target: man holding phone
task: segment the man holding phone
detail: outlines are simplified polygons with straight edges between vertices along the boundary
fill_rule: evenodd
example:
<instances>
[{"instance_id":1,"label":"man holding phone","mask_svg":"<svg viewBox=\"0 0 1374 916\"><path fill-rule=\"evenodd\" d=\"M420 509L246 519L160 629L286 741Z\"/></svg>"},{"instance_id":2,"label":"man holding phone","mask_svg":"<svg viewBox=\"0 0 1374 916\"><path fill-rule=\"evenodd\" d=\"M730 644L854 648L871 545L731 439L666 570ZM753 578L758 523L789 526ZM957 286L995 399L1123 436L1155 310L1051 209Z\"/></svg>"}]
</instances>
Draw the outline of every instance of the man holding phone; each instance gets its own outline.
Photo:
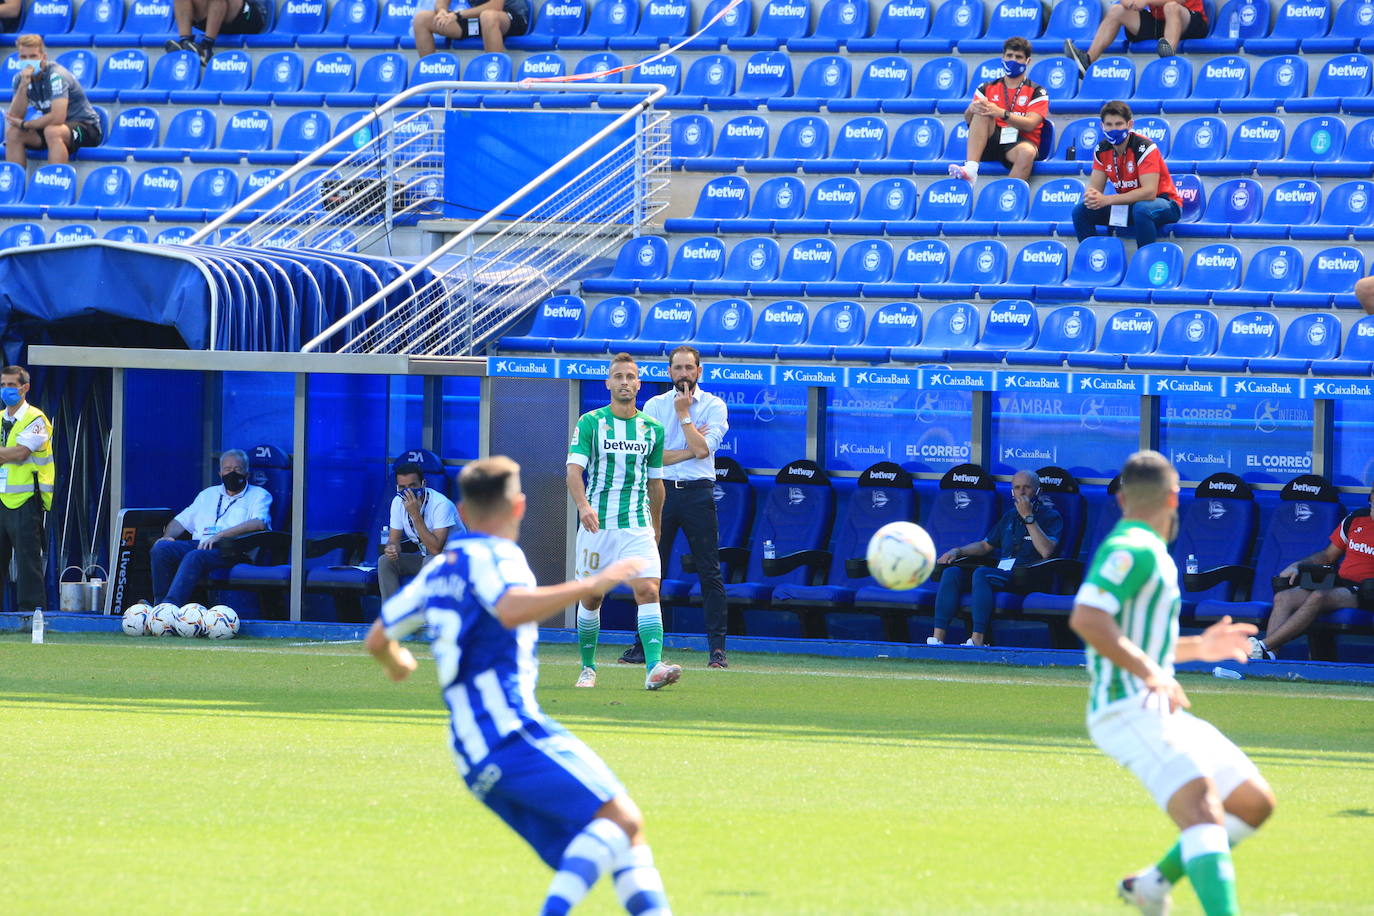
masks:
<instances>
[{"instance_id":1,"label":"man holding phone","mask_svg":"<svg viewBox=\"0 0 1374 916\"><path fill-rule=\"evenodd\" d=\"M427 488L421 467L413 462L404 461L396 463L394 470L396 493L391 505L388 538L378 562L378 584L381 597L384 602L400 589L400 576L415 576L429 558L442 553L450 534L461 534L466 530L459 521L455 504L439 491Z\"/></svg>"},{"instance_id":2,"label":"man holding phone","mask_svg":"<svg viewBox=\"0 0 1374 916\"><path fill-rule=\"evenodd\" d=\"M685 533L700 579L710 656L709 668L728 668L725 650L727 612L718 556L718 529L714 497L715 475L714 455L728 429L728 410L724 400L699 388L702 370L699 350L683 344L670 353L669 375L673 388L648 400L643 411L663 425L666 434L663 466L665 493L658 550L665 570L679 528ZM638 640L619 660L629 664L643 664L643 650Z\"/></svg>"}]
</instances>

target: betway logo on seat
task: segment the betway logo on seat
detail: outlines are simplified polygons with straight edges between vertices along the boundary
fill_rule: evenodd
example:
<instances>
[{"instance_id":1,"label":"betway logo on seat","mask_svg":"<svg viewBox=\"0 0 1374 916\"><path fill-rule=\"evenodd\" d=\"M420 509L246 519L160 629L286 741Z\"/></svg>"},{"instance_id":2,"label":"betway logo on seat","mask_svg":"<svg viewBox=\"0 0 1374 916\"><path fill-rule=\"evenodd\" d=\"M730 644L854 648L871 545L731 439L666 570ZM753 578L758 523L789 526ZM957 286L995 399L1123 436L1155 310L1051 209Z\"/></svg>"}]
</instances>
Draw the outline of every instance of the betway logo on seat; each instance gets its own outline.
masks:
<instances>
[{"instance_id":1,"label":"betway logo on seat","mask_svg":"<svg viewBox=\"0 0 1374 916\"><path fill-rule=\"evenodd\" d=\"M150 116L132 115L121 115L118 122L127 127L150 129L154 128L157 123L156 119Z\"/></svg>"},{"instance_id":2,"label":"betway logo on seat","mask_svg":"<svg viewBox=\"0 0 1374 916\"><path fill-rule=\"evenodd\" d=\"M809 479L814 477L815 471L813 469L802 467L793 466L787 468L785 473L804 477Z\"/></svg>"},{"instance_id":3,"label":"betway logo on seat","mask_svg":"<svg viewBox=\"0 0 1374 916\"><path fill-rule=\"evenodd\" d=\"M936 192L930 195L929 199L932 203L941 204L954 204L963 203L968 200L968 194L964 192L954 191L946 191L942 192Z\"/></svg>"},{"instance_id":4,"label":"betway logo on seat","mask_svg":"<svg viewBox=\"0 0 1374 916\"><path fill-rule=\"evenodd\" d=\"M869 477L874 480L884 480L895 481L896 477L895 472L877 471L869 471Z\"/></svg>"},{"instance_id":5,"label":"betway logo on seat","mask_svg":"<svg viewBox=\"0 0 1374 916\"><path fill-rule=\"evenodd\" d=\"M1275 201L1281 203L1289 203L1310 204L1315 203L1317 196L1317 191L1287 191L1280 189L1275 192Z\"/></svg>"},{"instance_id":6,"label":"betway logo on seat","mask_svg":"<svg viewBox=\"0 0 1374 916\"><path fill-rule=\"evenodd\" d=\"M721 256L721 250L713 247L688 247L681 250L678 256L690 260L696 259L705 260L718 260Z\"/></svg>"},{"instance_id":7,"label":"betway logo on seat","mask_svg":"<svg viewBox=\"0 0 1374 916\"><path fill-rule=\"evenodd\" d=\"M135 2L131 8L133 16L144 17L156 17L169 16L172 12L170 4L158 3L145 3Z\"/></svg>"},{"instance_id":8,"label":"betway logo on seat","mask_svg":"<svg viewBox=\"0 0 1374 916\"><path fill-rule=\"evenodd\" d=\"M564 17L569 17L580 16L582 12L582 7L569 4L551 4L546 6L544 14L549 16Z\"/></svg>"},{"instance_id":9,"label":"betway logo on seat","mask_svg":"<svg viewBox=\"0 0 1374 916\"><path fill-rule=\"evenodd\" d=\"M745 124L741 125L733 124L727 124L725 131L726 135L732 137L753 137L758 138L764 136L765 126L761 124Z\"/></svg>"},{"instance_id":10,"label":"betway logo on seat","mask_svg":"<svg viewBox=\"0 0 1374 916\"><path fill-rule=\"evenodd\" d=\"M917 324L919 316L914 312L909 314L894 312L879 312L876 318L877 323L883 325L891 325L914 326ZM1374 333L1374 329L1371 329L1371 333Z\"/></svg>"},{"instance_id":11,"label":"betway logo on seat","mask_svg":"<svg viewBox=\"0 0 1374 916\"><path fill-rule=\"evenodd\" d=\"M923 249L919 250L907 250L905 257L906 262L927 263L944 263L947 258L947 253L943 251L935 249Z\"/></svg>"},{"instance_id":12,"label":"betway logo on seat","mask_svg":"<svg viewBox=\"0 0 1374 916\"><path fill-rule=\"evenodd\" d=\"M427 62L422 60L418 65L417 72L421 75L456 75L457 68L455 63L443 61L431 61ZM531 69L537 66L537 64L532 64Z\"/></svg>"},{"instance_id":13,"label":"betway logo on seat","mask_svg":"<svg viewBox=\"0 0 1374 916\"><path fill-rule=\"evenodd\" d=\"M1024 252L1021 257L1024 262L1039 264L1050 264L1057 265L1063 262L1065 256L1063 252L1046 250L1036 250L1032 251Z\"/></svg>"},{"instance_id":14,"label":"betway logo on seat","mask_svg":"<svg viewBox=\"0 0 1374 916\"><path fill-rule=\"evenodd\" d=\"M1132 75L1132 71L1127 68L1114 66L1112 67L1098 68L1095 72L1100 77L1105 79L1120 80L1128 79Z\"/></svg>"},{"instance_id":15,"label":"betway logo on seat","mask_svg":"<svg viewBox=\"0 0 1374 916\"><path fill-rule=\"evenodd\" d=\"M816 194L816 198L818 202L839 203L849 203L856 200L856 192L852 190L836 190L832 191L822 190L818 190Z\"/></svg>"},{"instance_id":16,"label":"betway logo on seat","mask_svg":"<svg viewBox=\"0 0 1374 916\"><path fill-rule=\"evenodd\" d=\"M50 3L36 2L30 8L30 13L36 15L69 15L70 11L70 5L59 3Z\"/></svg>"},{"instance_id":17,"label":"betway logo on seat","mask_svg":"<svg viewBox=\"0 0 1374 916\"><path fill-rule=\"evenodd\" d=\"M1320 487L1295 481L1292 485L1294 492L1301 492L1313 494L1318 494L1322 491Z\"/></svg>"},{"instance_id":18,"label":"betway logo on seat","mask_svg":"<svg viewBox=\"0 0 1374 916\"><path fill-rule=\"evenodd\" d=\"M909 75L910 71L904 68L895 67L887 65L879 67L875 66L869 68L868 74L871 78L891 80L905 79Z\"/></svg>"},{"instance_id":19,"label":"betway logo on seat","mask_svg":"<svg viewBox=\"0 0 1374 916\"><path fill-rule=\"evenodd\" d=\"M1290 5L1286 7L1284 13L1287 17L1294 18L1321 18L1327 15L1328 9L1324 4L1320 6L1298 6Z\"/></svg>"},{"instance_id":20,"label":"betway logo on seat","mask_svg":"<svg viewBox=\"0 0 1374 916\"><path fill-rule=\"evenodd\" d=\"M1238 258L1234 256L1199 254L1197 262L1200 267L1233 269L1238 265Z\"/></svg>"},{"instance_id":21,"label":"betway logo on seat","mask_svg":"<svg viewBox=\"0 0 1374 916\"><path fill-rule=\"evenodd\" d=\"M1234 482L1222 481L1214 481L1208 486L1214 490L1223 490L1229 492L1235 492L1236 486Z\"/></svg>"},{"instance_id":22,"label":"betway logo on seat","mask_svg":"<svg viewBox=\"0 0 1374 916\"><path fill-rule=\"evenodd\" d=\"M785 68L780 64L765 63L763 62L756 63L751 61L746 64L746 75L780 76L785 72Z\"/></svg>"},{"instance_id":23,"label":"betway logo on seat","mask_svg":"<svg viewBox=\"0 0 1374 916\"><path fill-rule=\"evenodd\" d=\"M245 59L234 57L221 56L213 58L209 66L217 71L247 73L249 62Z\"/></svg>"},{"instance_id":24,"label":"betway logo on seat","mask_svg":"<svg viewBox=\"0 0 1374 916\"><path fill-rule=\"evenodd\" d=\"M1362 78L1368 75L1369 69L1368 65L1356 64L1345 64L1330 67L1328 71L1333 77L1356 78Z\"/></svg>"},{"instance_id":25,"label":"betway logo on seat","mask_svg":"<svg viewBox=\"0 0 1374 916\"><path fill-rule=\"evenodd\" d=\"M786 311L774 310L772 311L766 311L763 316L763 321L771 323L779 323L800 324L803 320L803 313L799 311Z\"/></svg>"},{"instance_id":26,"label":"betway logo on seat","mask_svg":"<svg viewBox=\"0 0 1374 916\"><path fill-rule=\"evenodd\" d=\"M870 140L877 140L883 137L884 131L880 128L865 126L851 127L853 126L846 126L843 131L843 136L847 139Z\"/></svg>"},{"instance_id":27,"label":"betway logo on seat","mask_svg":"<svg viewBox=\"0 0 1374 916\"><path fill-rule=\"evenodd\" d=\"M656 307L653 312L653 316L655 320L665 321L686 322L691 320L693 313L691 310L678 308L658 308Z\"/></svg>"},{"instance_id":28,"label":"betway logo on seat","mask_svg":"<svg viewBox=\"0 0 1374 916\"><path fill-rule=\"evenodd\" d=\"M164 190L177 190L180 186L180 182L175 178L164 175L145 175L141 180L142 184L149 187Z\"/></svg>"},{"instance_id":29,"label":"betway logo on seat","mask_svg":"<svg viewBox=\"0 0 1374 916\"><path fill-rule=\"evenodd\" d=\"M929 10L924 6L890 4L886 9L886 14L891 18L900 19L913 18L911 19L925 18Z\"/></svg>"},{"instance_id":30,"label":"betway logo on seat","mask_svg":"<svg viewBox=\"0 0 1374 916\"><path fill-rule=\"evenodd\" d=\"M1359 260L1355 259L1324 256L1319 255L1316 264L1317 268L1321 270L1344 271L1355 271L1361 268Z\"/></svg>"},{"instance_id":31,"label":"betway logo on seat","mask_svg":"<svg viewBox=\"0 0 1374 916\"><path fill-rule=\"evenodd\" d=\"M134 58L109 57L106 62L106 66L110 69L116 71L140 71L146 69L146 60Z\"/></svg>"},{"instance_id":32,"label":"betway logo on seat","mask_svg":"<svg viewBox=\"0 0 1374 916\"><path fill-rule=\"evenodd\" d=\"M652 76L672 76L678 69L677 65L663 62L641 65L639 69L642 74Z\"/></svg>"},{"instance_id":33,"label":"betway logo on seat","mask_svg":"<svg viewBox=\"0 0 1374 916\"><path fill-rule=\"evenodd\" d=\"M525 64L525 72L535 74L556 74L560 68L558 62L549 60L527 60Z\"/></svg>"},{"instance_id":34,"label":"betway logo on seat","mask_svg":"<svg viewBox=\"0 0 1374 916\"><path fill-rule=\"evenodd\" d=\"M315 16L320 15L324 12L324 7L322 3L303 2L292 2L289 0L283 7L285 13L293 15L306 15Z\"/></svg>"},{"instance_id":35,"label":"betway logo on seat","mask_svg":"<svg viewBox=\"0 0 1374 916\"><path fill-rule=\"evenodd\" d=\"M70 174L40 171L35 173L32 181L36 184L43 186L48 186L58 188L71 188L72 180Z\"/></svg>"},{"instance_id":36,"label":"betway logo on seat","mask_svg":"<svg viewBox=\"0 0 1374 916\"><path fill-rule=\"evenodd\" d=\"M1050 191L1043 194L1041 199L1047 203L1066 204L1077 204L1081 199L1081 193L1068 190L1062 190L1058 191Z\"/></svg>"},{"instance_id":37,"label":"betway logo on seat","mask_svg":"<svg viewBox=\"0 0 1374 916\"><path fill-rule=\"evenodd\" d=\"M1116 318L1111 318L1111 329L1115 331L1138 332L1150 332L1153 328L1153 322L1146 320L1132 318L1128 319Z\"/></svg>"},{"instance_id":38,"label":"betway logo on seat","mask_svg":"<svg viewBox=\"0 0 1374 916\"><path fill-rule=\"evenodd\" d=\"M814 262L829 263L833 257L833 251L827 249L819 250L801 249L790 252L790 258L795 261Z\"/></svg>"},{"instance_id":39,"label":"betway logo on seat","mask_svg":"<svg viewBox=\"0 0 1374 916\"><path fill-rule=\"evenodd\" d=\"M745 187L737 186L726 186L712 185L707 188L707 197L713 199L719 199L738 200L744 198L747 190Z\"/></svg>"},{"instance_id":40,"label":"betway logo on seat","mask_svg":"<svg viewBox=\"0 0 1374 916\"><path fill-rule=\"evenodd\" d=\"M239 129L264 130L269 127L269 122L267 118L240 115L236 115L231 118L230 123L231 128Z\"/></svg>"},{"instance_id":41,"label":"betway logo on seat","mask_svg":"<svg viewBox=\"0 0 1374 916\"><path fill-rule=\"evenodd\" d=\"M384 12L384 16L395 18L412 18L419 8L419 4L403 3L389 3L385 3Z\"/></svg>"},{"instance_id":42,"label":"betway logo on seat","mask_svg":"<svg viewBox=\"0 0 1374 916\"><path fill-rule=\"evenodd\" d=\"M994 311L989 313L987 322L997 324L1004 323L1018 325L1027 325L1031 318L1030 313L1024 312L1000 311Z\"/></svg>"},{"instance_id":43,"label":"betway logo on seat","mask_svg":"<svg viewBox=\"0 0 1374 916\"><path fill-rule=\"evenodd\" d=\"M684 4L660 4L650 2L646 8L646 14L650 16L671 17L682 17L686 12L688 7Z\"/></svg>"},{"instance_id":44,"label":"betway logo on seat","mask_svg":"<svg viewBox=\"0 0 1374 916\"><path fill-rule=\"evenodd\" d=\"M352 72L353 68L347 63L335 61L317 61L314 66L315 71L319 73L334 75L346 75Z\"/></svg>"},{"instance_id":45,"label":"betway logo on seat","mask_svg":"<svg viewBox=\"0 0 1374 916\"><path fill-rule=\"evenodd\" d=\"M1279 128L1259 127L1248 127L1242 126L1239 130L1239 135L1241 139L1259 140L1278 140L1280 133Z\"/></svg>"},{"instance_id":46,"label":"betway logo on seat","mask_svg":"<svg viewBox=\"0 0 1374 916\"><path fill-rule=\"evenodd\" d=\"M997 14L998 18L1023 19L1028 19L1039 15L1039 10L1033 7L1012 7L1003 5L999 10Z\"/></svg>"},{"instance_id":47,"label":"betway logo on seat","mask_svg":"<svg viewBox=\"0 0 1374 916\"><path fill-rule=\"evenodd\" d=\"M1235 333L1245 335L1270 336L1274 333L1275 327L1269 324L1256 322L1240 322L1231 325L1231 330Z\"/></svg>"},{"instance_id":48,"label":"betway logo on seat","mask_svg":"<svg viewBox=\"0 0 1374 916\"><path fill-rule=\"evenodd\" d=\"M981 478L977 476L959 473L954 473L951 477L952 482L970 484L977 484L981 482Z\"/></svg>"},{"instance_id":49,"label":"betway logo on seat","mask_svg":"<svg viewBox=\"0 0 1374 916\"><path fill-rule=\"evenodd\" d=\"M766 12L770 15L779 17L794 18L805 18L809 12L809 7L804 5L783 3L769 4Z\"/></svg>"},{"instance_id":50,"label":"betway logo on seat","mask_svg":"<svg viewBox=\"0 0 1374 916\"><path fill-rule=\"evenodd\" d=\"M1245 69L1241 67L1220 65L1209 65L1204 68L1204 75L1206 78L1236 80L1242 79L1246 74Z\"/></svg>"},{"instance_id":51,"label":"betway logo on seat","mask_svg":"<svg viewBox=\"0 0 1374 916\"><path fill-rule=\"evenodd\" d=\"M575 307L566 305L559 305L557 306L545 306L543 312L545 316L549 318L560 318L575 319L581 317L581 310Z\"/></svg>"}]
</instances>

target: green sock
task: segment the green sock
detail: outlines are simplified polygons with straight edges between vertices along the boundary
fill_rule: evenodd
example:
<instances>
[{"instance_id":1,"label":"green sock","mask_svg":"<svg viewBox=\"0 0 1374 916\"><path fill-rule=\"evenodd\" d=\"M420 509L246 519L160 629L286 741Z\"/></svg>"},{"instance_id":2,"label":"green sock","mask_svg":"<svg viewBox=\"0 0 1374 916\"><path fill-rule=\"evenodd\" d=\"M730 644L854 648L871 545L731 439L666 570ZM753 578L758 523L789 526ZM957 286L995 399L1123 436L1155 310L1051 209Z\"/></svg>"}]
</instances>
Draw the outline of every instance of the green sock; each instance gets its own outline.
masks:
<instances>
[{"instance_id":1,"label":"green sock","mask_svg":"<svg viewBox=\"0 0 1374 916\"><path fill-rule=\"evenodd\" d=\"M643 604L638 607L637 622L638 630L645 654L646 670L651 671L661 661L663 642L663 630L661 608L659 603Z\"/></svg>"},{"instance_id":2,"label":"green sock","mask_svg":"<svg viewBox=\"0 0 1374 916\"><path fill-rule=\"evenodd\" d=\"M1184 829L1180 839L1186 873L1207 916L1237 916L1240 912L1236 895L1235 874L1225 828L1217 824L1203 824Z\"/></svg>"},{"instance_id":3,"label":"green sock","mask_svg":"<svg viewBox=\"0 0 1374 916\"><path fill-rule=\"evenodd\" d=\"M1176 842L1165 854L1155 866L1165 880L1172 884L1176 884L1181 880L1185 873L1180 842Z\"/></svg>"},{"instance_id":4,"label":"green sock","mask_svg":"<svg viewBox=\"0 0 1374 916\"><path fill-rule=\"evenodd\" d=\"M583 666L595 669L595 657L599 636L599 610L591 611L579 605L577 615L577 630L579 647Z\"/></svg>"}]
</instances>

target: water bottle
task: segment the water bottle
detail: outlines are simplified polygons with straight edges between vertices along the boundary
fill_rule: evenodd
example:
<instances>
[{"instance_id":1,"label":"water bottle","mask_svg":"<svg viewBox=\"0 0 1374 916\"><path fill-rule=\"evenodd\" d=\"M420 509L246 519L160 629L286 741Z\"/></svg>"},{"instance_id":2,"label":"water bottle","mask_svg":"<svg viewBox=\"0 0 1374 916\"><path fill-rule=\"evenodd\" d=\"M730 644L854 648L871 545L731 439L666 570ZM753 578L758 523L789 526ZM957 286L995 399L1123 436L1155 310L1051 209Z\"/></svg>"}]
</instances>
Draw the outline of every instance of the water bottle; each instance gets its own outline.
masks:
<instances>
[{"instance_id":1,"label":"water bottle","mask_svg":"<svg viewBox=\"0 0 1374 916\"><path fill-rule=\"evenodd\" d=\"M1186 561L1186 574L1191 575L1196 575L1199 571L1199 565L1196 556L1193 554L1188 554Z\"/></svg>"},{"instance_id":2,"label":"water bottle","mask_svg":"<svg viewBox=\"0 0 1374 916\"><path fill-rule=\"evenodd\" d=\"M770 539L766 539L763 546L763 555L765 560L772 560L776 558L776 552L774 542Z\"/></svg>"},{"instance_id":3,"label":"water bottle","mask_svg":"<svg viewBox=\"0 0 1374 916\"><path fill-rule=\"evenodd\" d=\"M1212 670L1213 675L1218 678L1234 680L1240 680L1245 678L1240 672L1219 666Z\"/></svg>"},{"instance_id":4,"label":"water bottle","mask_svg":"<svg viewBox=\"0 0 1374 916\"><path fill-rule=\"evenodd\" d=\"M1233 40L1238 39L1240 34L1240 18L1237 8L1233 8L1229 16L1228 27L1228 37Z\"/></svg>"},{"instance_id":5,"label":"water bottle","mask_svg":"<svg viewBox=\"0 0 1374 916\"><path fill-rule=\"evenodd\" d=\"M31 622L32 630L32 644L44 644L45 624L43 611L41 607L36 607L33 613Z\"/></svg>"}]
</instances>

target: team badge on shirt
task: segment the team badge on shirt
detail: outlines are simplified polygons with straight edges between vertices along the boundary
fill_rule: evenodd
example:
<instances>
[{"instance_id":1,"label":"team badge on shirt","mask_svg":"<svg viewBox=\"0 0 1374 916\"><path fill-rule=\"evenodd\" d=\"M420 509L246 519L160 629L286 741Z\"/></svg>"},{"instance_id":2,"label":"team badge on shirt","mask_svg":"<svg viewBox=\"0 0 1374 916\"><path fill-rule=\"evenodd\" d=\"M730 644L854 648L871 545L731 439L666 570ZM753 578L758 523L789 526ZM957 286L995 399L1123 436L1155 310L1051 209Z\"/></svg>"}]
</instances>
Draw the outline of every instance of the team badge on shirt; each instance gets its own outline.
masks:
<instances>
[{"instance_id":1,"label":"team badge on shirt","mask_svg":"<svg viewBox=\"0 0 1374 916\"><path fill-rule=\"evenodd\" d=\"M1110 554L1104 561L1100 569L1100 573L1103 578L1117 585L1121 585L1133 566L1133 559L1129 551L1117 550Z\"/></svg>"}]
</instances>

